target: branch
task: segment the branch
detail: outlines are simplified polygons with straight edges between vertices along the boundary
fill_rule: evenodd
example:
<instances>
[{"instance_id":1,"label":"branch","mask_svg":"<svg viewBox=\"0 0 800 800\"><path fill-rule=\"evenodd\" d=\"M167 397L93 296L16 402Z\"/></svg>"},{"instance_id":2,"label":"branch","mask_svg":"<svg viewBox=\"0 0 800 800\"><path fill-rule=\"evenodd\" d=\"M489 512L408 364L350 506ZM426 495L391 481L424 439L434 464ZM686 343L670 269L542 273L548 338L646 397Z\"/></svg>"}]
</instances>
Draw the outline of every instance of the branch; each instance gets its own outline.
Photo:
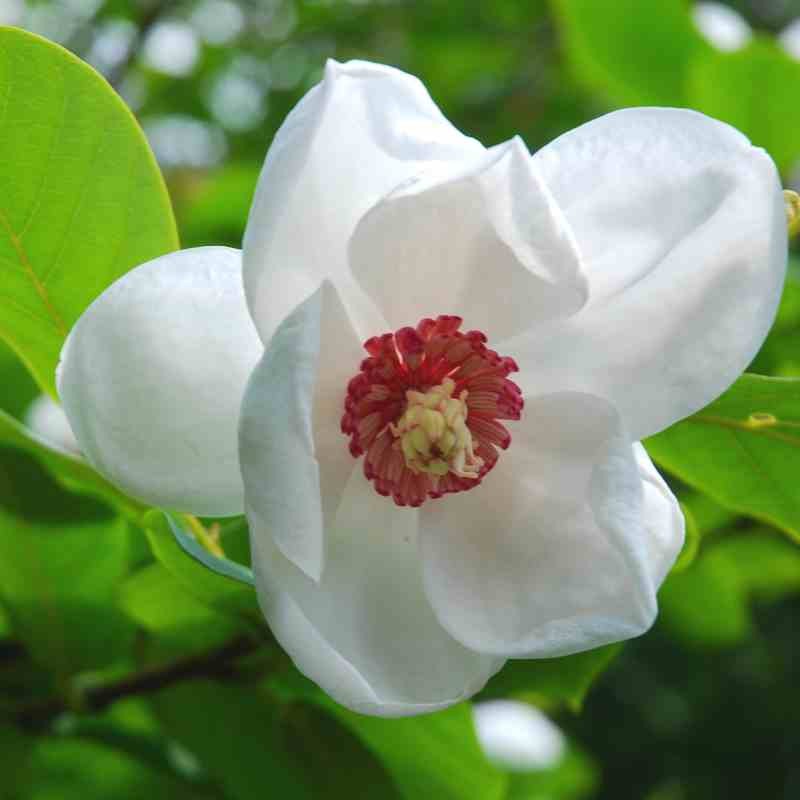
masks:
<instances>
[{"instance_id":1,"label":"branch","mask_svg":"<svg viewBox=\"0 0 800 800\"><path fill-rule=\"evenodd\" d=\"M231 674L235 661L256 651L261 643L251 637L239 636L222 646L204 653L179 659L164 665L148 668L115 681L83 689L73 704L60 697L34 702L13 710L10 715L18 723L24 726L41 726L49 722L62 713L69 711L78 711L84 713L99 713L118 700L125 698L157 691L182 681L203 678L224 677Z\"/></svg>"}]
</instances>

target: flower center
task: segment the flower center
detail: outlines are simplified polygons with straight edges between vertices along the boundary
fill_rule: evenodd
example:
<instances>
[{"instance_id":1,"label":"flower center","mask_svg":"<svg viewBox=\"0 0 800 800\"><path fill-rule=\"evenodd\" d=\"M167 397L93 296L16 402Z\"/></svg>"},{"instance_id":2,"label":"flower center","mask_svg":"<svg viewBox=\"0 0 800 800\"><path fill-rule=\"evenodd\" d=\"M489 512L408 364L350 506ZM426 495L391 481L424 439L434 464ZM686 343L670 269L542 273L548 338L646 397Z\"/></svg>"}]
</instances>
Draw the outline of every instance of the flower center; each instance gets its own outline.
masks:
<instances>
[{"instance_id":1,"label":"flower center","mask_svg":"<svg viewBox=\"0 0 800 800\"><path fill-rule=\"evenodd\" d=\"M518 369L514 361L486 348L486 336L479 331L460 332L461 317L441 316L435 319L424 319L414 328L408 327L367 340L364 345L368 355L361 364L359 372L349 381L341 430L350 438L350 451L355 458L364 455L364 473L381 495L391 496L398 505L420 506L424 500L474 488L495 465L500 449L507 449L512 438L500 420L519 420L523 405L520 389L507 376Z\"/></svg>"},{"instance_id":2,"label":"flower center","mask_svg":"<svg viewBox=\"0 0 800 800\"><path fill-rule=\"evenodd\" d=\"M476 480L479 476L483 460L474 453L471 431L466 424L468 415L467 390L463 390L457 398L453 396L455 381L446 377L442 384L434 387L423 393L415 390L406 390L407 407L397 424L390 423L389 428L394 438L399 439L406 466L415 473L424 472L440 477L451 471L459 477Z\"/></svg>"}]
</instances>

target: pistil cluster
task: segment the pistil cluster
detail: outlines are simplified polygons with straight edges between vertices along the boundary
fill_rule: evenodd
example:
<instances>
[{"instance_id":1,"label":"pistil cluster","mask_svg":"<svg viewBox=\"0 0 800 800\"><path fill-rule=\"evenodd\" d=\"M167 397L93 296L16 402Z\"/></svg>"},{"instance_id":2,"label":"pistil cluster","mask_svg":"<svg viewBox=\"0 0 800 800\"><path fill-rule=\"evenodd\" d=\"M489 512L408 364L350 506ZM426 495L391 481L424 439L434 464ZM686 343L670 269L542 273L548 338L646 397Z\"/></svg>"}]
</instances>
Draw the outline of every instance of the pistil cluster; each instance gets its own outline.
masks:
<instances>
[{"instance_id":1,"label":"pistil cluster","mask_svg":"<svg viewBox=\"0 0 800 800\"><path fill-rule=\"evenodd\" d=\"M512 437L500 420L518 420L524 404L519 387L507 377L518 369L513 359L500 356L486 346L487 338L481 331L459 331L463 319L456 316L440 316L435 319L425 318L415 327L407 327L369 339L364 345L368 355L348 385L341 430L350 438L350 451L355 458L364 455L364 473L378 492L402 506L420 506L426 499L475 488L496 463L501 449L507 449Z\"/></svg>"}]
</instances>

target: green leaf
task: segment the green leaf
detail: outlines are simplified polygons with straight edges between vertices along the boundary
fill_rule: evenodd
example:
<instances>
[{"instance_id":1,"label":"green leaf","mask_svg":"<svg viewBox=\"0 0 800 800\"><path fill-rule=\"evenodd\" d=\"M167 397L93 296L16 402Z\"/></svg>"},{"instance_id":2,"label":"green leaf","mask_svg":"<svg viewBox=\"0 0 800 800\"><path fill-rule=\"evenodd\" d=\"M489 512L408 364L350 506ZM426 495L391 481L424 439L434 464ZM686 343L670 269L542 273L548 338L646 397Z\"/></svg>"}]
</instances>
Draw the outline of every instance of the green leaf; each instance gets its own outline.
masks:
<instances>
[{"instance_id":1,"label":"green leaf","mask_svg":"<svg viewBox=\"0 0 800 800\"><path fill-rule=\"evenodd\" d=\"M662 622L671 632L690 644L715 647L734 645L744 640L754 630L749 604L754 600L771 602L783 596L800 591L800 551L792 544L768 529L755 529L746 533L723 538L711 545L689 569L681 573L673 573L664 584L659 596Z\"/></svg>"},{"instance_id":2,"label":"green leaf","mask_svg":"<svg viewBox=\"0 0 800 800\"><path fill-rule=\"evenodd\" d=\"M721 397L703 410L646 441L647 450L658 464L688 484L707 493L719 504L729 509L764 521L785 531L800 541L800 484L796 481L800 470L800 379L767 377L745 374Z\"/></svg>"},{"instance_id":3,"label":"green leaf","mask_svg":"<svg viewBox=\"0 0 800 800\"><path fill-rule=\"evenodd\" d=\"M683 571L693 562L696 557L699 550L700 538L700 530L698 525L692 512L685 504L681 503L681 507L685 521L685 533L684 544L672 569L675 571Z\"/></svg>"},{"instance_id":4,"label":"green leaf","mask_svg":"<svg viewBox=\"0 0 800 800\"><path fill-rule=\"evenodd\" d=\"M620 105L685 105L687 77L690 63L694 56L710 49L691 23L684 0L660 0L643 9L640 0L615 0L611 3L594 0L554 0L554 8L570 62L579 77Z\"/></svg>"},{"instance_id":5,"label":"green leaf","mask_svg":"<svg viewBox=\"0 0 800 800\"><path fill-rule=\"evenodd\" d=\"M119 590L119 604L133 621L153 634L184 644L190 644L193 650L222 644L236 633L238 626L227 616L216 612L193 597L161 563L154 563L139 569L125 580Z\"/></svg>"},{"instance_id":6,"label":"green leaf","mask_svg":"<svg viewBox=\"0 0 800 800\"><path fill-rule=\"evenodd\" d=\"M175 800L218 800L219 794L215 791L208 792L175 779L170 779L141 760L122 753L119 748L75 738L49 736L39 738L32 756L29 772L30 776L25 793L16 797L37 800L140 800L147 797Z\"/></svg>"},{"instance_id":7,"label":"green leaf","mask_svg":"<svg viewBox=\"0 0 800 800\"><path fill-rule=\"evenodd\" d=\"M218 569L209 569L204 560L194 555L190 555L176 536L167 519L167 515L159 511L151 511L144 516L144 524L153 553L157 559L177 580L187 593L214 609L242 620L257 620L260 624L262 620L253 588L248 582L235 579ZM244 566L231 563L231 569L237 566L246 571ZM189 538L185 532L181 531L183 537ZM216 558L208 554L209 559Z\"/></svg>"},{"instance_id":8,"label":"green leaf","mask_svg":"<svg viewBox=\"0 0 800 800\"><path fill-rule=\"evenodd\" d=\"M749 137L755 145L764 147L782 170L790 169L800 155L800 142L796 133L800 126L800 105L796 102L797 88L800 83L800 63L790 56L771 39L754 38L746 49L731 53L709 50L691 65L688 100L691 106L735 126Z\"/></svg>"},{"instance_id":9,"label":"green leaf","mask_svg":"<svg viewBox=\"0 0 800 800\"><path fill-rule=\"evenodd\" d=\"M436 713L413 717L390 719L360 715L341 707L307 678L294 670L276 675L268 683L271 693L287 702L302 702L317 705L342 723L378 758L390 774L403 797L412 800L422 797L435 797L439 800L491 800L504 797L507 775L488 762L477 741L470 703L464 703Z\"/></svg>"},{"instance_id":10,"label":"green leaf","mask_svg":"<svg viewBox=\"0 0 800 800\"><path fill-rule=\"evenodd\" d=\"M748 606L735 567L725 559L715 558L712 551L702 555L688 570L672 573L659 591L660 623L672 634L691 646L723 647L738 644L750 634L752 627Z\"/></svg>"},{"instance_id":11,"label":"green leaf","mask_svg":"<svg viewBox=\"0 0 800 800\"><path fill-rule=\"evenodd\" d=\"M168 733L195 755L232 800L263 800L270 797L297 800L311 800L318 795L312 794L302 768L293 762L283 743L281 730L282 710L280 706L271 704L252 687L243 687L208 681L195 681L159 692L152 702L154 711Z\"/></svg>"},{"instance_id":12,"label":"green leaf","mask_svg":"<svg viewBox=\"0 0 800 800\"><path fill-rule=\"evenodd\" d=\"M614 644L562 658L528 660L518 659L509 661L497 675L491 679L479 697L483 699L513 696L534 701L539 705L550 707L566 705L575 712L579 711L592 684L622 650L622 644Z\"/></svg>"},{"instance_id":13,"label":"green leaf","mask_svg":"<svg viewBox=\"0 0 800 800\"><path fill-rule=\"evenodd\" d=\"M18 794L20 785L27 776L28 772L28 764L34 744L34 740L11 725L0 721L0 800L11 800L16 797L22 797Z\"/></svg>"},{"instance_id":14,"label":"green leaf","mask_svg":"<svg viewBox=\"0 0 800 800\"><path fill-rule=\"evenodd\" d=\"M49 470L58 480L71 489L87 493L110 504L131 520L138 520L145 509L143 505L124 494L100 475L81 458L54 449L38 437L26 427L0 409L0 444L16 448L29 454Z\"/></svg>"},{"instance_id":15,"label":"green leaf","mask_svg":"<svg viewBox=\"0 0 800 800\"><path fill-rule=\"evenodd\" d=\"M55 369L66 334L88 304L116 279L136 265L179 247L174 221L164 182L143 134L130 111L99 74L68 51L37 36L15 28L0 28L0 273L3 287L0 308L0 336L15 350L45 390L55 397Z\"/></svg>"},{"instance_id":16,"label":"green leaf","mask_svg":"<svg viewBox=\"0 0 800 800\"><path fill-rule=\"evenodd\" d=\"M384 719L359 715L329 701L331 712L353 732L382 762L394 779L403 796L409 800L432 796L440 800L491 800L503 798L506 790L507 776L489 763L477 741L470 704L466 703L429 715L396 719Z\"/></svg>"},{"instance_id":17,"label":"green leaf","mask_svg":"<svg viewBox=\"0 0 800 800\"><path fill-rule=\"evenodd\" d=\"M570 745L561 763L551 769L509 774L509 788L504 800L579 800L590 796L597 783L597 770L589 758Z\"/></svg>"},{"instance_id":18,"label":"green leaf","mask_svg":"<svg viewBox=\"0 0 800 800\"><path fill-rule=\"evenodd\" d=\"M0 462L0 592L15 634L23 641L35 662L63 678L78 671L106 666L125 656L132 642L133 628L114 602L117 586L129 568L131 548L128 526L124 520L108 516L104 509L63 493L33 461L17 453L1 451L3 458Z\"/></svg>"}]
</instances>

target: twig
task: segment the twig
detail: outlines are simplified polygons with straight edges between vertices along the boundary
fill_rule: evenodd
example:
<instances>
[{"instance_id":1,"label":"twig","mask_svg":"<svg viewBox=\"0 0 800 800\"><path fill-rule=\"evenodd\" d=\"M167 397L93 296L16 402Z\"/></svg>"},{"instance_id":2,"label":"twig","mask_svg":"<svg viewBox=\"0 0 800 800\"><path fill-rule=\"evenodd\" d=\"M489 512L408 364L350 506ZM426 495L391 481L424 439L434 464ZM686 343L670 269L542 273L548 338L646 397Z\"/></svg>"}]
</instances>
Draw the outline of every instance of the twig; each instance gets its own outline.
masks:
<instances>
[{"instance_id":1,"label":"twig","mask_svg":"<svg viewBox=\"0 0 800 800\"><path fill-rule=\"evenodd\" d=\"M118 700L159 690L185 680L219 677L229 674L237 659L255 652L260 646L260 642L251 637L239 636L222 646L204 653L179 659L164 665L148 668L115 681L83 689L71 703L62 697L50 698L25 705L12 711L10 716L21 725L34 727L44 725L65 711L79 711L83 713L99 713Z\"/></svg>"}]
</instances>

